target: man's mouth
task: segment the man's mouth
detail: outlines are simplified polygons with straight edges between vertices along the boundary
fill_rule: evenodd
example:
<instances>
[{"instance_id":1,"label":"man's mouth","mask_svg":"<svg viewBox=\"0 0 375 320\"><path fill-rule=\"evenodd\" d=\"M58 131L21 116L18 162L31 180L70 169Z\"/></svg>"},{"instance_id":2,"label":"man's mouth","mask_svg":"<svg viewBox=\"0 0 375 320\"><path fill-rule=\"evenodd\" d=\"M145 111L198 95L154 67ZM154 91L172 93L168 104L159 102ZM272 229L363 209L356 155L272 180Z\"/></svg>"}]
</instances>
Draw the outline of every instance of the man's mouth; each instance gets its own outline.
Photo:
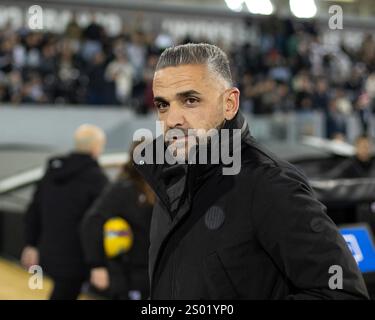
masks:
<instances>
[{"instance_id":1,"label":"man's mouth","mask_svg":"<svg viewBox=\"0 0 375 320\"><path fill-rule=\"evenodd\" d=\"M183 148L187 146L189 144L194 145L196 142L196 137L193 135L184 135L186 136L174 137L166 143L169 145L172 145L177 148Z\"/></svg>"},{"instance_id":2,"label":"man's mouth","mask_svg":"<svg viewBox=\"0 0 375 320\"><path fill-rule=\"evenodd\" d=\"M174 137L170 143L168 144L172 144L178 147L185 147L187 142L188 142L189 138L189 136L184 136L182 137Z\"/></svg>"},{"instance_id":3,"label":"man's mouth","mask_svg":"<svg viewBox=\"0 0 375 320\"><path fill-rule=\"evenodd\" d=\"M173 142L181 141L185 141L189 139L189 136L186 136L182 137L177 137L179 138L175 137L173 138Z\"/></svg>"}]
</instances>

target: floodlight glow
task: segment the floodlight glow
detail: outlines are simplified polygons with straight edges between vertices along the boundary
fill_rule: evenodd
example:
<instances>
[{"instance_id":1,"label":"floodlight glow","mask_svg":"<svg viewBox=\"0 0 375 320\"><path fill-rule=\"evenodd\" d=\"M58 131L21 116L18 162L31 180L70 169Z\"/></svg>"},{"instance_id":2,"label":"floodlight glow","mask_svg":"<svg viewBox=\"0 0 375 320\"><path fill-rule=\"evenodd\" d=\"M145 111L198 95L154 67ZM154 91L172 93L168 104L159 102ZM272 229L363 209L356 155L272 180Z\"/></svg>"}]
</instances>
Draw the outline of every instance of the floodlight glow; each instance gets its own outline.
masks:
<instances>
[{"instance_id":1,"label":"floodlight glow","mask_svg":"<svg viewBox=\"0 0 375 320\"><path fill-rule=\"evenodd\" d=\"M227 6L230 10L238 12L242 10L243 4L243 0L225 0Z\"/></svg>"},{"instance_id":2,"label":"floodlight glow","mask_svg":"<svg viewBox=\"0 0 375 320\"><path fill-rule=\"evenodd\" d=\"M269 0L245 0L246 5L250 13L256 14L269 15L273 13L274 8L272 2Z\"/></svg>"},{"instance_id":3,"label":"floodlight glow","mask_svg":"<svg viewBox=\"0 0 375 320\"><path fill-rule=\"evenodd\" d=\"M293 14L294 15L299 18L311 18L315 16L317 12L317 8L314 0L302 0L304 1L298 0L291 0L289 1L290 7L290 9Z\"/></svg>"}]
</instances>

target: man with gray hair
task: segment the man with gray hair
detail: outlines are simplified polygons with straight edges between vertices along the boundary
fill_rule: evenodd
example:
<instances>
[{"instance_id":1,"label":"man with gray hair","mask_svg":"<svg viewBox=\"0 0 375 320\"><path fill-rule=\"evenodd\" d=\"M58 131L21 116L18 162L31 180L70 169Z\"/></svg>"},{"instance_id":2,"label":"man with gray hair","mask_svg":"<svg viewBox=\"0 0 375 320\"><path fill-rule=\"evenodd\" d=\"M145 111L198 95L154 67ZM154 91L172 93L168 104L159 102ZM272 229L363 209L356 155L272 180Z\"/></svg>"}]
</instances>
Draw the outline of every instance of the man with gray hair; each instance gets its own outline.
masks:
<instances>
[{"instance_id":1,"label":"man with gray hair","mask_svg":"<svg viewBox=\"0 0 375 320\"><path fill-rule=\"evenodd\" d=\"M247 123L239 111L239 90L233 86L228 58L224 52L214 45L190 43L166 49L160 57L153 79L154 100L159 119L164 125L164 134L134 153L133 158L137 168L156 193L158 200L154 208L151 226L149 258L149 267L151 299L367 299L368 295L363 278L344 240L335 225L326 213L326 209L315 197L304 175L290 164L279 159L259 145L250 134ZM219 143L214 144L212 139L206 139L206 150L219 149L220 161L194 162L189 156L194 153L197 158L201 152L199 144L189 144L189 140L199 140L199 135L190 135L191 129L207 131L215 128L219 133ZM141 157L151 147L155 151L161 140L163 144L164 157L185 150L185 160L173 164L154 161L159 154L145 160ZM240 171L232 175L223 174L223 169L229 165L221 156L226 147L235 158L240 156ZM332 284L331 266L340 266L342 277ZM171 130L178 130L183 133L179 137L167 134ZM232 138L240 131L240 144L236 144Z\"/></svg>"},{"instance_id":2,"label":"man with gray hair","mask_svg":"<svg viewBox=\"0 0 375 320\"><path fill-rule=\"evenodd\" d=\"M58 300L69 300L78 298L82 284L88 276L88 268L85 264L79 234L80 224L85 212L100 194L107 183L107 179L96 160L103 151L106 139L103 130L93 125L84 124L77 129L74 135L75 151L65 156L54 157L48 161L46 173L39 183L31 203L26 213L25 220L25 247L22 253L21 262L27 268L33 265L41 265L44 272L54 280L54 288L50 298Z\"/></svg>"}]
</instances>

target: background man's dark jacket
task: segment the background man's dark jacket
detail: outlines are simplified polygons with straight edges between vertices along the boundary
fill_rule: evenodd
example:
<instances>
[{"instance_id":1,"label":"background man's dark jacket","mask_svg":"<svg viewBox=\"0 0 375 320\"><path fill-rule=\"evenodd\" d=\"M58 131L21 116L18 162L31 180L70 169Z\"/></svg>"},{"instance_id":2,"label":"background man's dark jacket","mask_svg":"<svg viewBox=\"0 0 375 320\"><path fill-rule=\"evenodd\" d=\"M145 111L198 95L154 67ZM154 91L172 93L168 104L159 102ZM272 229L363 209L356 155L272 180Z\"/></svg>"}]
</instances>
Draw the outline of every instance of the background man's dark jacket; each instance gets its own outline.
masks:
<instances>
[{"instance_id":1,"label":"background man's dark jacket","mask_svg":"<svg viewBox=\"0 0 375 320\"><path fill-rule=\"evenodd\" d=\"M80 224L85 212L100 194L108 181L97 161L87 154L73 153L63 157L55 157L48 161L48 166L45 175L39 184L25 217L25 244L38 247L40 254L40 262L45 272L54 278L77 278L84 277L88 270L84 262L82 247L80 241Z\"/></svg>"},{"instance_id":2,"label":"background man's dark jacket","mask_svg":"<svg viewBox=\"0 0 375 320\"><path fill-rule=\"evenodd\" d=\"M148 256L150 225L151 220L152 208L149 204L140 201L144 195L139 192L135 184L129 179L122 178L113 184L108 186L101 196L97 199L84 218L82 226L82 241L86 260L91 268L100 267L107 267L110 274L110 294L112 298L125 299L129 299L128 290L136 290L140 292L142 299L147 299L149 294L148 263ZM120 217L126 220L130 225L133 236L133 244L129 251L113 259L108 259L105 255L103 244L103 227L106 221L114 217Z\"/></svg>"},{"instance_id":3,"label":"background man's dark jacket","mask_svg":"<svg viewBox=\"0 0 375 320\"><path fill-rule=\"evenodd\" d=\"M333 179L347 179L364 178L368 178L375 177L375 158L371 158L367 161L362 161L360 160L355 156L346 160L336 167L330 172L326 175Z\"/></svg>"},{"instance_id":4,"label":"background man's dark jacket","mask_svg":"<svg viewBox=\"0 0 375 320\"><path fill-rule=\"evenodd\" d=\"M242 166L239 175L222 175L223 164L213 165L167 165L137 164L138 169L154 189L158 197L153 213L151 225L151 244L149 254L149 271L151 279L151 299L333 299L367 298L368 294L361 274L345 242L335 225L325 212L325 208L315 197L305 177L291 165L262 149L252 138L241 114L237 114L233 120L226 123L225 128L242 128ZM329 286L329 268L334 265L342 266L343 273L343 289L331 290Z\"/></svg>"}]
</instances>

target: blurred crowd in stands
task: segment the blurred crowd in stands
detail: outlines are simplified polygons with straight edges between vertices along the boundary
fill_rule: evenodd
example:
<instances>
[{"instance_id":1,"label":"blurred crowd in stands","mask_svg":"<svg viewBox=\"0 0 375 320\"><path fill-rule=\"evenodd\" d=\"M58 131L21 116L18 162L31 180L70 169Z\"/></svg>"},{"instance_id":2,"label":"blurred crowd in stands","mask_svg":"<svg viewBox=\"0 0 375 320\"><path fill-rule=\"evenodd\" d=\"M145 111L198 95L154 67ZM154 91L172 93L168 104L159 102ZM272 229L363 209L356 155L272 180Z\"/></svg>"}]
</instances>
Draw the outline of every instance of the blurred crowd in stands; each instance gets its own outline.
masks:
<instances>
[{"instance_id":1,"label":"blurred crowd in stands","mask_svg":"<svg viewBox=\"0 0 375 320\"><path fill-rule=\"evenodd\" d=\"M124 27L122 32L115 37L110 37L104 28L93 17L89 25L81 29L74 16L63 34L55 34L44 32L32 32L27 29L14 30L10 26L0 29L0 101L17 105L21 103L39 103L106 105L114 105L130 107L141 113L146 113L153 110L152 91L151 83L154 69L160 52L170 45L189 42L205 41L205 39L175 39L165 34L154 35L137 28ZM336 46L323 45L319 34L313 23L306 24L270 19L260 25L261 36L257 44L219 44L230 56L235 84L241 89L241 107L243 111L256 114L286 113L291 111L306 112L321 110L327 115L327 137L345 136L347 115L355 114L359 117L364 132L367 131L370 115L374 109L375 93L375 40L371 34L364 36L361 46L355 50L344 45Z\"/></svg>"}]
</instances>

